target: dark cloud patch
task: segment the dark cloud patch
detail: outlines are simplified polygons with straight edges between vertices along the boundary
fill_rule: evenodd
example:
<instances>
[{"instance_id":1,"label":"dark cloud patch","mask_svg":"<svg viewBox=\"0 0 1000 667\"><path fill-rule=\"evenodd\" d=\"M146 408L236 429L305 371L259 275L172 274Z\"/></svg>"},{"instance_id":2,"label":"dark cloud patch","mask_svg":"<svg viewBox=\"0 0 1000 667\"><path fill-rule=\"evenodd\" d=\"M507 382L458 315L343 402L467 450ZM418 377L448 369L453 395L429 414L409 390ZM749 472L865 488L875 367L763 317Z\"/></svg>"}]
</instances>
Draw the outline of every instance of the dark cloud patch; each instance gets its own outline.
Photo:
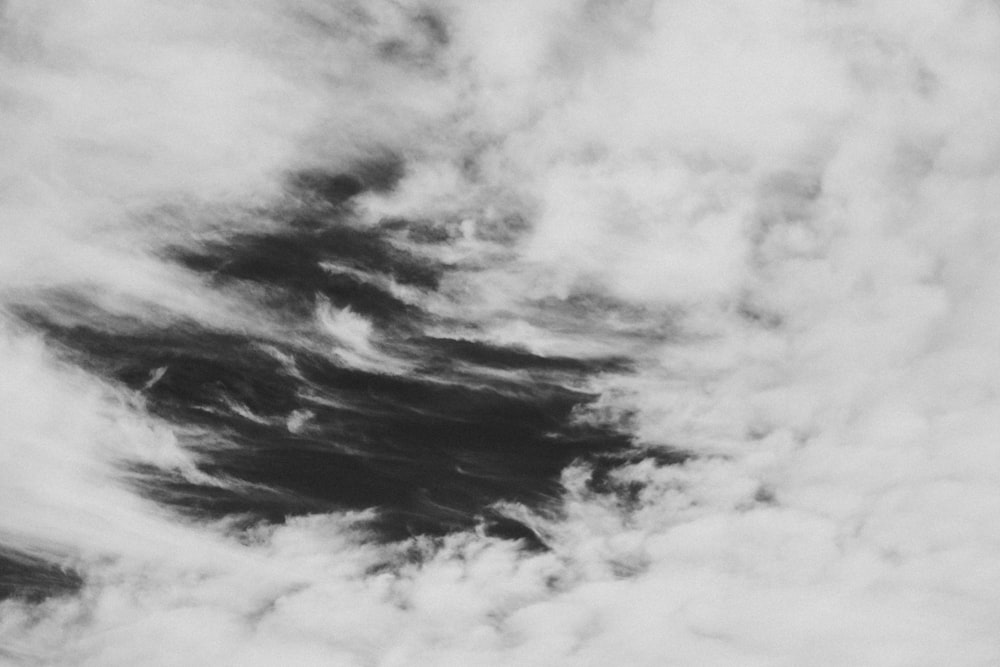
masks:
<instances>
[{"instance_id":1,"label":"dark cloud patch","mask_svg":"<svg viewBox=\"0 0 1000 667\"><path fill-rule=\"evenodd\" d=\"M574 423L573 413L594 397L533 377L527 382L454 382L443 379L443 368L433 375L396 376L348 368L311 349L228 334L182 327L124 335L85 327L67 327L35 317L35 325L45 327L49 336L79 355L80 361L141 393L151 413L204 435L190 439L189 446L202 452L203 472L234 483L218 487L197 485L174 474L140 468L134 472L153 497L199 515L251 514L267 520L323 510L381 508L383 528L394 535L444 531L472 526L478 513L501 499L541 504L559 496L558 474L572 461L596 452L628 448L629 438L603 427ZM545 360L521 353L498 354L497 349L468 342L462 347L464 356L503 366L545 370ZM553 371L583 373L585 366L554 359ZM297 410L303 424L290 425ZM500 520L497 534L510 532Z\"/></svg>"},{"instance_id":2,"label":"dark cloud patch","mask_svg":"<svg viewBox=\"0 0 1000 667\"><path fill-rule=\"evenodd\" d=\"M242 288L269 321L283 323L267 335L213 328L189 319L156 324L103 317L98 306L72 291L60 297L73 308L51 309L51 299L18 309L19 316L78 364L134 391L151 414L177 426L188 447L199 454L200 467L215 483L147 466L131 467L130 478L147 496L196 517L280 521L289 516L348 509L378 509L373 526L387 539L480 527L489 535L522 541L526 549L544 548L532 529L489 509L500 500L539 506L555 503L561 492L560 474L571 462L603 452L625 452L630 446L630 437L610 426L576 418L596 396L577 390L594 373L627 371L627 360L538 355L520 347L427 335L427 324L443 325L440 319L392 295L385 281L430 293L449 269L410 254L392 242L408 225L367 229L352 224L349 214L314 205L298 207L272 229L168 249L164 256L224 288ZM407 372L354 367L332 351L332 344L316 326L315 311L320 300L368 318L377 329L372 344L377 353L405 360ZM329 203L361 190L360 181L341 176L314 182L301 175Z\"/></svg>"},{"instance_id":3,"label":"dark cloud patch","mask_svg":"<svg viewBox=\"0 0 1000 667\"><path fill-rule=\"evenodd\" d=\"M70 569L58 566L49 562L9 551L0 551L0 599L16 599L36 603L53 596L69 595L79 590L83 586L83 581L79 574Z\"/></svg>"}]
</instances>

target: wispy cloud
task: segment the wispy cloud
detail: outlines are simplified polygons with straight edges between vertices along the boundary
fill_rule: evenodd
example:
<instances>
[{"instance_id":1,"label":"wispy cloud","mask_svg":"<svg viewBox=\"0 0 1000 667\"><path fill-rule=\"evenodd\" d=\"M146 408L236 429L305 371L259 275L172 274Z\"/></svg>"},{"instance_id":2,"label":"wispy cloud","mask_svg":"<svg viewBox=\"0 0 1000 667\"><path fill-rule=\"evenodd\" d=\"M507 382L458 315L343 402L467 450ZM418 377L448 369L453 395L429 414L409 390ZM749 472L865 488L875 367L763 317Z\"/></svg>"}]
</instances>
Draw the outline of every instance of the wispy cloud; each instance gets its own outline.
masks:
<instances>
[{"instance_id":1,"label":"wispy cloud","mask_svg":"<svg viewBox=\"0 0 1000 667\"><path fill-rule=\"evenodd\" d=\"M0 602L0 660L15 664L130 665L257 664L432 665L986 665L998 661L1000 354L996 346L1000 194L1000 7L985 0L567 2L115 2L11 0L0 5L0 217L0 301L0 546L79 571L83 589L39 603ZM143 465L204 482L197 453L180 444L178 426L152 415L139 395L74 365L74 357L16 316L25 309L121 331L151 323L270 335L331 336L360 356L375 358L376 324L332 305L299 327L263 311L253 285L216 282L165 259L165 249L274 224L260 211L295 200L285 175L297 169L347 170L384 155L402 156L399 183L355 199L356 224L372 229L393 215L428 224L407 249L451 266L434 295L414 292L442 328L553 355L627 355L632 368L601 373L588 388L600 394L588 417L628 425L643 453L601 471L582 461L565 469L557 508L505 507L550 547L540 554L474 531L386 544L366 534L365 513L320 514L254 527L181 518L140 495L133 471ZM684 464L656 464L663 451L690 455Z\"/></svg>"}]
</instances>

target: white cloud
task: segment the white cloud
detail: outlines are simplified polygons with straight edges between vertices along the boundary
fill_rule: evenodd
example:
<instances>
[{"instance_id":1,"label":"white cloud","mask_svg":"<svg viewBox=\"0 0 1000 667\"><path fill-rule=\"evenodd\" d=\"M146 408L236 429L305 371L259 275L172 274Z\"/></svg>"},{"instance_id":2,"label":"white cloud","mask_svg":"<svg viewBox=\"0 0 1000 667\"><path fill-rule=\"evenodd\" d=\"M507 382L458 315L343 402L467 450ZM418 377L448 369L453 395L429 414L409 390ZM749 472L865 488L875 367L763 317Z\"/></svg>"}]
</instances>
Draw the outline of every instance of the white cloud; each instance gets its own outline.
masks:
<instances>
[{"instance_id":1,"label":"white cloud","mask_svg":"<svg viewBox=\"0 0 1000 667\"><path fill-rule=\"evenodd\" d=\"M699 456L681 466L624 465L612 475L623 496L590 491L582 467L566 470L562 517L530 517L553 551L535 556L473 533L452 536L442 544L374 545L341 515L301 518L238 541L225 526L184 523L127 491L116 461L137 460L195 475L193 457L125 395L53 360L50 348L12 324L0 340L0 537L4 544L76 566L88 581L81 594L36 606L6 601L0 611L0 659L58 664L711 665L995 664L1000 577L997 318L1000 140L993 117L1000 97L1000 9L990 1L716 2L443 4L452 44L437 56L408 20L423 7L378 3L363 21L352 3L6 3L4 84L1 173L6 241L0 252L4 304L38 297L37 287L88 284L108 308L149 319L158 305L220 327L252 321L236 294L218 294L147 252L174 229L155 229L138 213L174 197L193 210L272 196L282 168L325 161L344 165L373 147L401 151L411 161L398 193L365 196L362 212L434 216L461 229L452 251L473 269L445 284L451 307L505 341L522 331L537 350L628 350L638 371L594 379L604 414L628 414L644 447L675 447ZM623 302L616 311L549 312L543 298L596 294ZM353 346L367 350L367 322L327 313ZM379 42L412 38L410 64L377 60ZM181 231L221 222L208 214L182 217ZM506 224L528 226L514 241L497 232Z\"/></svg>"}]
</instances>

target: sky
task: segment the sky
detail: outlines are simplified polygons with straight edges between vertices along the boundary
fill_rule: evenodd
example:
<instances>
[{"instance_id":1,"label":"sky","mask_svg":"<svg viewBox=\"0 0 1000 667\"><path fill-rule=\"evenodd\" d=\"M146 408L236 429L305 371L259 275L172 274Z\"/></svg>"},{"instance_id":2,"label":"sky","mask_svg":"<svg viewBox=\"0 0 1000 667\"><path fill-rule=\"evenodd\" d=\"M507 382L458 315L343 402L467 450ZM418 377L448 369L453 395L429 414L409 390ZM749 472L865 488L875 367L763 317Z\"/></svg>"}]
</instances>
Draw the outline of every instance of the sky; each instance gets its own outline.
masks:
<instances>
[{"instance_id":1,"label":"sky","mask_svg":"<svg viewBox=\"0 0 1000 667\"><path fill-rule=\"evenodd\" d=\"M1000 660L1000 351L1000 219L1000 4L990 0L545 0L371 0L4 0L0 9L0 554L16 563L47 564L80 580L60 595L0 600L0 665L747 665L994 665ZM208 465L226 446L155 409L147 394L169 368L132 387L74 349L86 326L122 341L139 331L202 332L301 345L358 372L405 378L418 366L393 325L365 311L321 299L294 323L262 287L200 274L193 259L237 238L274 234L280 214L316 197L290 174L361 173L362 191L350 197L351 229L380 235L390 221L439 235L433 244L399 238L392 247L445 270L433 287L383 270L363 278L426 315L420 326L442 339L483 341L547 359L626 360L558 382L595 398L572 409L572 420L628 434L630 453L609 466L572 456L556 474L557 491L542 508L523 498L498 498L492 509L526 527L544 550L470 526L439 534L376 540L367 522L378 506L298 512L279 521L185 515L142 484L141 469L207 488L241 486ZM324 268L335 275L369 270L344 256ZM489 380L528 383L540 375L512 369ZM288 432L308 427L313 411L288 413Z\"/></svg>"}]
</instances>

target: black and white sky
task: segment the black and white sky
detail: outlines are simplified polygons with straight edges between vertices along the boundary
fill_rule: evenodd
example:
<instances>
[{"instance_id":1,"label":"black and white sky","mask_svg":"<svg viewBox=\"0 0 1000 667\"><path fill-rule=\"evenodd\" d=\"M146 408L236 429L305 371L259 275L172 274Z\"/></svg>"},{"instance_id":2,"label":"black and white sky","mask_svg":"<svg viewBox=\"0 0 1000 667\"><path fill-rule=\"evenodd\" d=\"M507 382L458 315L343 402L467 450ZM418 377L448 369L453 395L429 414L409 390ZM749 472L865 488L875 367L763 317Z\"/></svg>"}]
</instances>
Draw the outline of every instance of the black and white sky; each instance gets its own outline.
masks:
<instances>
[{"instance_id":1,"label":"black and white sky","mask_svg":"<svg viewBox=\"0 0 1000 667\"><path fill-rule=\"evenodd\" d=\"M1000 665L1000 3L978 0L0 0L0 665L131 666L844 666Z\"/></svg>"}]
</instances>

